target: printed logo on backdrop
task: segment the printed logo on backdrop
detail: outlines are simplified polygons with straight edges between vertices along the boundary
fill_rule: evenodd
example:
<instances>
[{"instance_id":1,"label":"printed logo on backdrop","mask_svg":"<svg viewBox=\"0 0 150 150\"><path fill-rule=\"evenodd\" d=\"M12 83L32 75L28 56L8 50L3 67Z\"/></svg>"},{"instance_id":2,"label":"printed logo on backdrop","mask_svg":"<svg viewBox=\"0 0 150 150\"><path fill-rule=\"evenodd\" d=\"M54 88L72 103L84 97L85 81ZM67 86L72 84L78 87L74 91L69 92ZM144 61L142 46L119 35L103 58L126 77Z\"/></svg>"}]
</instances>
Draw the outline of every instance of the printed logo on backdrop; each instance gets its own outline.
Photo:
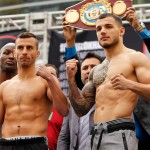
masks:
<instances>
[{"instance_id":1,"label":"printed logo on backdrop","mask_svg":"<svg viewBox=\"0 0 150 150\"><path fill-rule=\"evenodd\" d=\"M16 37L21 33L27 31L23 29L24 30L15 30L3 32L0 32L0 49L6 44L10 42L15 43Z\"/></svg>"},{"instance_id":2,"label":"printed logo on backdrop","mask_svg":"<svg viewBox=\"0 0 150 150\"><path fill-rule=\"evenodd\" d=\"M49 52L49 56L48 63L54 64L58 68L59 74L59 79L61 83L61 86L64 92L68 95L68 83L66 77L65 63L63 57L64 59L65 53L65 49L66 45L65 40L63 36L59 34L54 31L52 31L51 34L50 47ZM96 31L84 31L81 33L77 34L76 39L76 47L77 53L79 57L80 61L82 61L82 60L88 52L92 52L97 54L101 56L103 58L105 57L103 49L102 49L97 40L97 38L95 32Z\"/></svg>"}]
</instances>

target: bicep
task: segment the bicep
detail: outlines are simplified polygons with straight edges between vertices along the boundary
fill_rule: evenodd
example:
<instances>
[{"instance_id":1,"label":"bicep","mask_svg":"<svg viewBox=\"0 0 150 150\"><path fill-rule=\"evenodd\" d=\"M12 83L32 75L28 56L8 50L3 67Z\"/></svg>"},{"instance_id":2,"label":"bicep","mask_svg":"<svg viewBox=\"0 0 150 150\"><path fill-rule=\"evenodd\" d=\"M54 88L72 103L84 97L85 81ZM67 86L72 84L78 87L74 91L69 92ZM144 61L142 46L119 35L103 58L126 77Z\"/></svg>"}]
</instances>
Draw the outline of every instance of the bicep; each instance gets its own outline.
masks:
<instances>
[{"instance_id":1,"label":"bicep","mask_svg":"<svg viewBox=\"0 0 150 150\"><path fill-rule=\"evenodd\" d=\"M89 75L88 81L83 88L82 91L83 96L87 99L88 98L89 100L89 97L92 101L96 101L95 100L96 89L93 83L93 75L94 69L92 69Z\"/></svg>"},{"instance_id":2,"label":"bicep","mask_svg":"<svg viewBox=\"0 0 150 150\"><path fill-rule=\"evenodd\" d=\"M150 61L144 54L140 56L141 57L135 60L138 60L137 65L135 69L135 70L137 77L138 81L141 83L146 84L150 84Z\"/></svg>"},{"instance_id":3,"label":"bicep","mask_svg":"<svg viewBox=\"0 0 150 150\"><path fill-rule=\"evenodd\" d=\"M90 105L91 108L94 104L95 102L95 100L96 88L95 87L92 81L93 80L89 80L87 84L86 84L82 90L82 94L85 100L86 105Z\"/></svg>"}]
</instances>

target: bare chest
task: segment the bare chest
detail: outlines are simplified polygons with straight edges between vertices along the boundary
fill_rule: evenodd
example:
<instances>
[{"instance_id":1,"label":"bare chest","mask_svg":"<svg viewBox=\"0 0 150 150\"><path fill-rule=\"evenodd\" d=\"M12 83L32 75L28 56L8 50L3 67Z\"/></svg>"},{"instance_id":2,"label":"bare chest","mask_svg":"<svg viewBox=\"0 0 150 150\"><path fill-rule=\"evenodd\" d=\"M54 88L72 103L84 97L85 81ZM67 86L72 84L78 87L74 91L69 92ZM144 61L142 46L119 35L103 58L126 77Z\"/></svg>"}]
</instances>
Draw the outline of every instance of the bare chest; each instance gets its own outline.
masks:
<instances>
[{"instance_id":1,"label":"bare chest","mask_svg":"<svg viewBox=\"0 0 150 150\"><path fill-rule=\"evenodd\" d=\"M103 63L96 67L93 73L93 82L95 86L98 86L105 83L108 83L112 77L118 74L122 74L125 78L136 80L134 68L128 61L121 59L115 59L111 61L110 61L106 59L103 62Z\"/></svg>"},{"instance_id":2,"label":"bare chest","mask_svg":"<svg viewBox=\"0 0 150 150\"><path fill-rule=\"evenodd\" d=\"M46 89L45 85L41 83L32 82L28 81L30 82L16 82L12 84L11 83L4 89L3 96L3 100L6 105L21 104L26 104L24 105L28 104L27 105L31 104L36 101L37 102L39 102L42 98L43 100L45 96L46 98Z\"/></svg>"}]
</instances>

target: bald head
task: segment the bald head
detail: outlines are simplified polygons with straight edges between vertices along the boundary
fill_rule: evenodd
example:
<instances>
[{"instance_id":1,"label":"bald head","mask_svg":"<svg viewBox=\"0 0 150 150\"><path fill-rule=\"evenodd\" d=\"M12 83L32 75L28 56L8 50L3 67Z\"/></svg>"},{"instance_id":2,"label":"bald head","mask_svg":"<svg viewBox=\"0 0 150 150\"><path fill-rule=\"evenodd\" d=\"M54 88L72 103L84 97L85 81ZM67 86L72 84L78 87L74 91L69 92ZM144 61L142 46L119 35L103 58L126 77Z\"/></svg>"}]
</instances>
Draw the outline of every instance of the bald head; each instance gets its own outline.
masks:
<instances>
[{"instance_id":1,"label":"bald head","mask_svg":"<svg viewBox=\"0 0 150 150\"><path fill-rule=\"evenodd\" d=\"M5 45L1 48L0 55L0 67L1 71L7 73L11 73L16 72L17 68L17 64L15 58L14 59L14 54L15 44L13 43L9 43Z\"/></svg>"},{"instance_id":2,"label":"bald head","mask_svg":"<svg viewBox=\"0 0 150 150\"><path fill-rule=\"evenodd\" d=\"M0 58L2 55L6 49L15 49L15 43L8 43L2 47L0 51Z\"/></svg>"}]
</instances>

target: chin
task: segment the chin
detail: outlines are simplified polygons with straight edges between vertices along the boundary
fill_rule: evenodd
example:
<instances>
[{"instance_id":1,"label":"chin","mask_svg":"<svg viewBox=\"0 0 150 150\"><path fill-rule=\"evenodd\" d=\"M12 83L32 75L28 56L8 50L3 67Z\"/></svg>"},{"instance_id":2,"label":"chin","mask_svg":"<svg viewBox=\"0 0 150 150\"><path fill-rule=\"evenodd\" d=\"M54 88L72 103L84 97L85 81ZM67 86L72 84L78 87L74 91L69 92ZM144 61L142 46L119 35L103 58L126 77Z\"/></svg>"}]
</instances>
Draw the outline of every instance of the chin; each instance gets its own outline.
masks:
<instances>
[{"instance_id":1,"label":"chin","mask_svg":"<svg viewBox=\"0 0 150 150\"><path fill-rule=\"evenodd\" d=\"M102 44L100 45L104 48L108 48L111 47L111 44Z\"/></svg>"},{"instance_id":2,"label":"chin","mask_svg":"<svg viewBox=\"0 0 150 150\"><path fill-rule=\"evenodd\" d=\"M26 68L30 66L27 64L21 64L21 66Z\"/></svg>"}]
</instances>

